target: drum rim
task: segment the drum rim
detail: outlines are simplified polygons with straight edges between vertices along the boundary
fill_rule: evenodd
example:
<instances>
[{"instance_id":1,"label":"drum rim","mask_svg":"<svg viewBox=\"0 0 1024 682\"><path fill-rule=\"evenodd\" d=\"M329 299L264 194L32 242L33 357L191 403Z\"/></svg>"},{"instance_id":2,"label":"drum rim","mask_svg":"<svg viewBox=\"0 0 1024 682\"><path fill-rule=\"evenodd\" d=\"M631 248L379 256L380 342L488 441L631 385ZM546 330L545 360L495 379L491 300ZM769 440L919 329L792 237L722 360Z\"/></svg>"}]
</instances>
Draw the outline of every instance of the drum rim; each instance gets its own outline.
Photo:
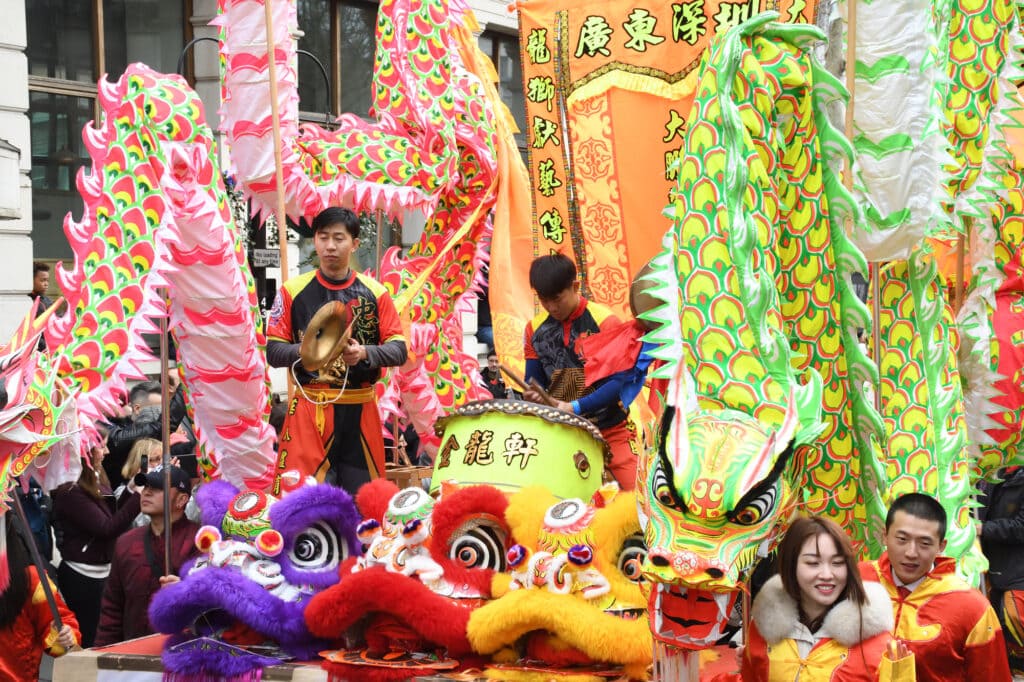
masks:
<instances>
[{"instance_id":1,"label":"drum rim","mask_svg":"<svg viewBox=\"0 0 1024 682\"><path fill-rule=\"evenodd\" d=\"M435 434L443 437L444 430L450 420L456 417L467 416L478 416L490 411L497 411L506 414L519 414L538 417L552 424L569 426L587 431L599 444L607 455L609 447L598 428L591 422L583 417L548 406L521 400L491 399L471 402L457 408L452 412L438 419L434 426Z\"/></svg>"}]
</instances>

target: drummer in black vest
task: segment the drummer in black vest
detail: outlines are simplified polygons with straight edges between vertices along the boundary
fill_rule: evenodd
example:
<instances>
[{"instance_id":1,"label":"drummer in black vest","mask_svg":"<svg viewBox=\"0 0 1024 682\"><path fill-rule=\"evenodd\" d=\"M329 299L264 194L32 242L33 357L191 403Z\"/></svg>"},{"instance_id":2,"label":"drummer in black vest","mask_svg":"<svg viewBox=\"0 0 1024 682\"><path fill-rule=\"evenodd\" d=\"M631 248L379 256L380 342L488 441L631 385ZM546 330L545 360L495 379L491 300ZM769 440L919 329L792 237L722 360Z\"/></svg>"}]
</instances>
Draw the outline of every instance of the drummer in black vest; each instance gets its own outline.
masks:
<instances>
[{"instance_id":1,"label":"drummer in black vest","mask_svg":"<svg viewBox=\"0 0 1024 682\"><path fill-rule=\"evenodd\" d=\"M384 474L384 445L373 385L381 377L382 367L403 365L407 358L407 349L397 311L386 288L376 280L349 267L351 256L359 244L360 225L358 216L348 208L329 207L313 219L314 246L319 259L319 268L287 280L279 291L269 317L267 355L271 366L292 368L299 385L288 408L279 439L278 471L273 490L279 493L282 473L293 471L303 477L311 475L355 493L361 485ZM351 337L336 358L316 374L305 370L298 357L303 336L317 311L332 300L344 303L351 323Z\"/></svg>"},{"instance_id":2,"label":"drummer in black vest","mask_svg":"<svg viewBox=\"0 0 1024 682\"><path fill-rule=\"evenodd\" d=\"M561 253L536 258L531 264L529 276L531 286L545 311L534 318L526 327L524 341L525 381L538 385L556 402L555 407L587 418L598 427L613 453L609 469L623 490L634 490L639 449L636 432L620 399L622 380L617 377L610 377L585 387L584 361L579 351L578 340L620 323L610 310L599 304L587 300L581 295L576 266L571 259ZM526 389L523 394L524 399L541 403L546 402L545 394L535 389Z\"/></svg>"}]
</instances>

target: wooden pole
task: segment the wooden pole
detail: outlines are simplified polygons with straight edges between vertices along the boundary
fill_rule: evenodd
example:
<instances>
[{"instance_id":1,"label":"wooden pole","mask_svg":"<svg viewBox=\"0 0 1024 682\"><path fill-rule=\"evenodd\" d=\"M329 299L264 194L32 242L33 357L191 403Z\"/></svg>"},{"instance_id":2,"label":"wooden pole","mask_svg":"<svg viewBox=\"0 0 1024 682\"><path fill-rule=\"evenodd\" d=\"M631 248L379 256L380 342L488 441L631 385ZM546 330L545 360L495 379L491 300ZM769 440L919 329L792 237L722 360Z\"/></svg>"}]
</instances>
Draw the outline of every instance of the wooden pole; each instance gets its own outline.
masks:
<instances>
[{"instance_id":1,"label":"wooden pole","mask_svg":"<svg viewBox=\"0 0 1024 682\"><path fill-rule=\"evenodd\" d=\"M966 295L966 250L972 228L972 219L969 217L964 217L964 233L960 234L957 241L956 280L954 294L954 314L958 314L964 304Z\"/></svg>"},{"instance_id":2,"label":"wooden pole","mask_svg":"<svg viewBox=\"0 0 1024 682\"><path fill-rule=\"evenodd\" d=\"M278 91L276 73L275 53L273 37L273 20L270 0L264 0L265 20L270 98L272 120L275 166L275 177L277 196L275 217L277 222L280 254L281 284L288 279L287 236L287 226L285 205L281 130L278 106Z\"/></svg>"},{"instance_id":3,"label":"wooden pole","mask_svg":"<svg viewBox=\"0 0 1024 682\"><path fill-rule=\"evenodd\" d=\"M270 96L275 164L275 180L277 193L275 214L278 230L281 280L279 284L283 285L289 276L287 250L288 246L287 233L287 220L285 206L282 144L276 71L272 9L270 0L264 0L267 57L268 61L268 75ZM288 403L290 404L294 394L294 384L290 370L287 377Z\"/></svg>"},{"instance_id":4,"label":"wooden pole","mask_svg":"<svg viewBox=\"0 0 1024 682\"><path fill-rule=\"evenodd\" d=\"M160 318L160 336L161 408L162 474L164 479L163 490L164 536L164 575L171 575L171 554L172 550L171 539L171 507L170 496L171 484L169 415L170 397L168 393L169 353L167 337L168 329L168 318L170 305L166 288L161 287L158 291L165 304L166 314Z\"/></svg>"},{"instance_id":5,"label":"wooden pole","mask_svg":"<svg viewBox=\"0 0 1024 682\"><path fill-rule=\"evenodd\" d=\"M848 140L853 141L854 135L855 81L857 29L856 31L857 0L847 0L847 38L845 71L846 77L846 87L848 91L848 100L845 115L845 134ZM849 190L853 189L854 167L854 157L851 156L847 164L844 180L845 187ZM849 223L852 230L852 217Z\"/></svg>"},{"instance_id":6,"label":"wooden pole","mask_svg":"<svg viewBox=\"0 0 1024 682\"><path fill-rule=\"evenodd\" d=\"M375 272L379 273L381 268L383 245L383 228L385 223L383 210L379 209L376 212L376 251L375 255L376 261L374 266Z\"/></svg>"},{"instance_id":7,"label":"wooden pole","mask_svg":"<svg viewBox=\"0 0 1024 682\"><path fill-rule=\"evenodd\" d=\"M30 524L23 508L16 485L14 489L10 489L11 505L15 512L14 516L19 521L22 538L28 549L39 578L42 589L50 610L54 626L58 632L62 629L63 624L57 604L48 580L48 575L42 557L34 539ZM6 532L5 528L0 524L0 532Z\"/></svg>"},{"instance_id":8,"label":"wooden pole","mask_svg":"<svg viewBox=\"0 0 1024 682\"><path fill-rule=\"evenodd\" d=\"M880 316L880 279L881 263L871 263L869 267L870 281L871 285L872 317L873 321L872 328L872 358L876 367L880 368L881 323ZM876 411L881 411L881 385L875 387L873 394Z\"/></svg>"},{"instance_id":9,"label":"wooden pole","mask_svg":"<svg viewBox=\"0 0 1024 682\"><path fill-rule=\"evenodd\" d=\"M103 0L94 0L93 5L93 19L95 23L95 30L93 34L95 38L95 63L97 71L96 78L98 80L105 77L106 66L105 63L105 34ZM94 101L94 127L98 129L102 127L102 109L99 96Z\"/></svg>"}]
</instances>

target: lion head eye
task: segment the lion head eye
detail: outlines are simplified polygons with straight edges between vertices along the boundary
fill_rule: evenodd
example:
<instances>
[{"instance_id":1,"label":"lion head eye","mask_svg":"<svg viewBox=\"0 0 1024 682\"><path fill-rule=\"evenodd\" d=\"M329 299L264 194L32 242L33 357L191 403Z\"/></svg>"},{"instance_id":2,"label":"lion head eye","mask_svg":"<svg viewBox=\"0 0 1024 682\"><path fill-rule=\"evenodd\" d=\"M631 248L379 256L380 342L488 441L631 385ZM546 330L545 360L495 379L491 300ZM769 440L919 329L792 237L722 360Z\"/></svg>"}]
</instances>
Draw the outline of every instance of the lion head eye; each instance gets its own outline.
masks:
<instances>
[{"instance_id":1,"label":"lion head eye","mask_svg":"<svg viewBox=\"0 0 1024 682\"><path fill-rule=\"evenodd\" d=\"M617 564L620 572L631 582L638 582L642 581L641 567L647 555L647 547L642 533L636 533L626 538L620 550Z\"/></svg>"},{"instance_id":2,"label":"lion head eye","mask_svg":"<svg viewBox=\"0 0 1024 682\"><path fill-rule=\"evenodd\" d=\"M459 533L450 544L449 557L460 566L467 568L488 569L498 571L504 571L506 567L506 555L504 535L498 527L488 524L481 524L469 528Z\"/></svg>"},{"instance_id":3,"label":"lion head eye","mask_svg":"<svg viewBox=\"0 0 1024 682\"><path fill-rule=\"evenodd\" d=\"M289 551L289 559L295 568L312 571L333 570L346 558L347 550L345 543L340 542L337 533L329 524L322 522L317 522L296 535Z\"/></svg>"}]
</instances>

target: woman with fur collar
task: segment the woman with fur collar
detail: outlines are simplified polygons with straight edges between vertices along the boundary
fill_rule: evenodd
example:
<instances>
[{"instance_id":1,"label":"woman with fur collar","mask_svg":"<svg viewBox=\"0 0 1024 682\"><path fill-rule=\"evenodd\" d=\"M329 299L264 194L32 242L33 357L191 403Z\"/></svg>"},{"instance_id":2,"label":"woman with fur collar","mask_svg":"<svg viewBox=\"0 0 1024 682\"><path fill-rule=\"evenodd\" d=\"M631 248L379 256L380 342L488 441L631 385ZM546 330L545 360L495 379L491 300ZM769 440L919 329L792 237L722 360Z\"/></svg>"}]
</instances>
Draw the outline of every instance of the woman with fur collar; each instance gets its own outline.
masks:
<instances>
[{"instance_id":1,"label":"woman with fur collar","mask_svg":"<svg viewBox=\"0 0 1024 682\"><path fill-rule=\"evenodd\" d=\"M779 548L779 573L766 583L753 603L750 633L742 659L741 674L743 682L873 682L877 681L910 682L914 680L912 657L901 658L894 663L887 655L894 623L892 605L885 589L877 583L862 583L850 540L837 525L823 517L799 518L792 524Z\"/></svg>"}]
</instances>

